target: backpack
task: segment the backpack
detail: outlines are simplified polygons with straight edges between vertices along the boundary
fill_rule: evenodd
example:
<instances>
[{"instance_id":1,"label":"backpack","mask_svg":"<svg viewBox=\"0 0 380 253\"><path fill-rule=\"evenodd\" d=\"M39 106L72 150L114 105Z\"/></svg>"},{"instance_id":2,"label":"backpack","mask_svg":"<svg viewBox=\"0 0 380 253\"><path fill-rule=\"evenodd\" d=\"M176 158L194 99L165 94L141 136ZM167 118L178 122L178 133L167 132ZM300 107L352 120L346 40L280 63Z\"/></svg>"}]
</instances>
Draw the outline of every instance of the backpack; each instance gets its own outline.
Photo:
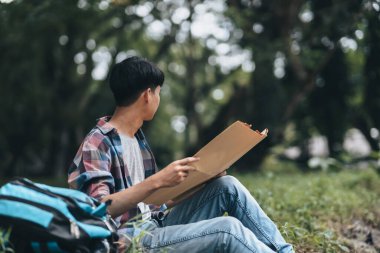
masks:
<instances>
[{"instance_id":1,"label":"backpack","mask_svg":"<svg viewBox=\"0 0 380 253\"><path fill-rule=\"evenodd\" d=\"M94 252L101 253L116 252L116 244L113 242L117 242L116 225L106 212L107 207L111 202L102 203L80 191L35 183L25 178L21 178L10 182L4 185L0 189L0 226L11 228L11 237L10 241L16 252L70 252L81 253Z\"/></svg>"}]
</instances>

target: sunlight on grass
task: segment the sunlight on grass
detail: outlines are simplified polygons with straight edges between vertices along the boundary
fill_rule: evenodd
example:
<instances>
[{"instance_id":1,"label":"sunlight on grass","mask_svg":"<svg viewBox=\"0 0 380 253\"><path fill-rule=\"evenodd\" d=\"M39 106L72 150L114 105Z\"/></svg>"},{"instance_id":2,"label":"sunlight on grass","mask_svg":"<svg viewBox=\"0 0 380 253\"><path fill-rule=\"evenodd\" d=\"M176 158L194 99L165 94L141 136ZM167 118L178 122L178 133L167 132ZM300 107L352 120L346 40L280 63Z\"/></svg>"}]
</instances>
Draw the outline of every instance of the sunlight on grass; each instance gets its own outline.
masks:
<instances>
[{"instance_id":1,"label":"sunlight on grass","mask_svg":"<svg viewBox=\"0 0 380 253\"><path fill-rule=\"evenodd\" d=\"M359 219L369 224L380 226L379 212L380 208L380 177L372 170L364 171L347 171L336 173L283 174L235 174L250 191L270 217L277 223L285 238L295 246L297 252L350 252L340 235L342 226L349 224L352 220Z\"/></svg>"}]
</instances>

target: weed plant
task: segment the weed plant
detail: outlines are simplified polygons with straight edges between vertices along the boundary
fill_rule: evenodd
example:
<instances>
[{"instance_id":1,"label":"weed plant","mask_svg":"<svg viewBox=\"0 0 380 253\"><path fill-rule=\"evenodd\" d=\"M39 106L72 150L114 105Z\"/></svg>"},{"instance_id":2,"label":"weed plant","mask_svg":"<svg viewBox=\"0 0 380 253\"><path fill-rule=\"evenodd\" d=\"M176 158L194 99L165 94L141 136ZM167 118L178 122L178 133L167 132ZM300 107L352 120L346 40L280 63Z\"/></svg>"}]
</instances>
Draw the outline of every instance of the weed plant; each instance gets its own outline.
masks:
<instances>
[{"instance_id":1,"label":"weed plant","mask_svg":"<svg viewBox=\"0 0 380 253\"><path fill-rule=\"evenodd\" d=\"M14 250L13 250L9 241L10 236L11 232L11 228L7 228L7 229L0 227L0 253L14 253Z\"/></svg>"}]
</instances>

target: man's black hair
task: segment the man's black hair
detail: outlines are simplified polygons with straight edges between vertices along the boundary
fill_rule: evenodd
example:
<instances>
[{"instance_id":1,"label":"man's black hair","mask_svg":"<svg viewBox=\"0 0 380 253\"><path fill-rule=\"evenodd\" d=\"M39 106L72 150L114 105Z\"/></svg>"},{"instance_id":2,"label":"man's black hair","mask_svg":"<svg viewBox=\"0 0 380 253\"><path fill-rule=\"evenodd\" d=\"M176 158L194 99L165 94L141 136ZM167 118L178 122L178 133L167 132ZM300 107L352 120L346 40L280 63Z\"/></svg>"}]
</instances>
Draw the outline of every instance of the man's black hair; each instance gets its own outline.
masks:
<instances>
[{"instance_id":1,"label":"man's black hair","mask_svg":"<svg viewBox=\"0 0 380 253\"><path fill-rule=\"evenodd\" d=\"M164 75L162 71L152 63L145 59L137 56L132 57L128 58L119 63L115 64L111 70L109 76L109 84L115 100L117 106L127 106L135 102L140 94L146 89L150 88L154 90L158 86L162 86L164 81Z\"/></svg>"}]
</instances>

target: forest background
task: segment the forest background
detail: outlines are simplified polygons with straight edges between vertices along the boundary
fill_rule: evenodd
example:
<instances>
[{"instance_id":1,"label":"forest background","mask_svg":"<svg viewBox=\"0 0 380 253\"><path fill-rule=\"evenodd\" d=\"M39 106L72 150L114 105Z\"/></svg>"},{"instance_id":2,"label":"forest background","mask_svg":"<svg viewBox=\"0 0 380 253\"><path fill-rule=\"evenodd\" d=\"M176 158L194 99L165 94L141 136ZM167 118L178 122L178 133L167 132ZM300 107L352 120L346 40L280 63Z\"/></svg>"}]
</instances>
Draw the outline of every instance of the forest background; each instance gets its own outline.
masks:
<instances>
[{"instance_id":1,"label":"forest background","mask_svg":"<svg viewBox=\"0 0 380 253\"><path fill-rule=\"evenodd\" d=\"M370 212L379 206L380 127L380 0L349 1L315 0L229 0L188 1L182 0L149 1L119 0L40 1L0 0L0 130L0 178L4 180L17 176L49 179L63 185L68 168L83 138L101 116L113 114L114 104L106 82L109 67L129 56L138 55L155 62L165 73L165 83L162 90L161 106L154 120L143 125L160 168L178 158L193 154L232 122L239 120L252 124L254 129L269 129L269 137L237 162L231 169L231 173L256 180L252 192L265 181L267 191L287 181L276 179L290 177L304 183L298 190L310 187L312 181L321 179L321 189L334 184L325 173L344 173L336 181L351 187L360 200L362 193L368 197L368 211L376 217L369 221L361 215L359 220L369 229L378 225L377 213ZM342 251L356 248L340 242L330 247ZM331 246L317 244L314 250L327 249ZM352 213L344 225L353 225ZM357 182L359 189L352 188L350 180ZM359 193L362 186L370 192ZM298 234L294 234L293 241L297 243ZM300 250L311 251L300 245ZM368 232L366 236L378 237Z\"/></svg>"}]
</instances>

